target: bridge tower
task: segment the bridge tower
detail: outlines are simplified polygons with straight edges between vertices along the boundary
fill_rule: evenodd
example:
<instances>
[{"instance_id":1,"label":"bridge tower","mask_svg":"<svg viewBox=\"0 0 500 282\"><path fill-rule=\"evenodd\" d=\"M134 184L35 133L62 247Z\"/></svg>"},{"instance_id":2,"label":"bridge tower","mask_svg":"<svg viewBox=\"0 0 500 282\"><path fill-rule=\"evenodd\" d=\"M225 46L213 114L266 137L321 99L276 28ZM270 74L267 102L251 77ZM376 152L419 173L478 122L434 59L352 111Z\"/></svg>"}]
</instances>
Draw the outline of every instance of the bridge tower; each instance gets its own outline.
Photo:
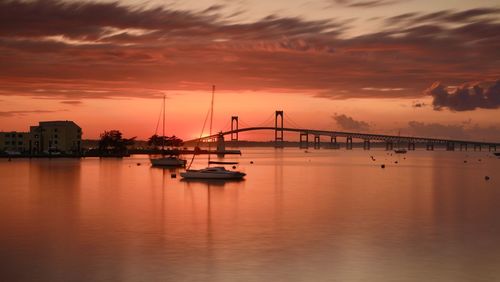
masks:
<instances>
[{"instance_id":1,"label":"bridge tower","mask_svg":"<svg viewBox=\"0 0 500 282\"><path fill-rule=\"evenodd\" d=\"M284 146L283 145L284 138L283 137L284 118L284 114L282 110L280 111L276 111L275 114L275 146L280 147ZM278 120L279 118L279 122Z\"/></svg>"},{"instance_id":2,"label":"bridge tower","mask_svg":"<svg viewBox=\"0 0 500 282\"><path fill-rule=\"evenodd\" d=\"M231 141L238 141L238 132L232 132L239 129L238 120L238 116L232 116L231 119Z\"/></svg>"},{"instance_id":3,"label":"bridge tower","mask_svg":"<svg viewBox=\"0 0 500 282\"><path fill-rule=\"evenodd\" d=\"M217 144L217 151L221 152L225 151L225 145L224 136L221 131L218 135L216 140Z\"/></svg>"}]
</instances>

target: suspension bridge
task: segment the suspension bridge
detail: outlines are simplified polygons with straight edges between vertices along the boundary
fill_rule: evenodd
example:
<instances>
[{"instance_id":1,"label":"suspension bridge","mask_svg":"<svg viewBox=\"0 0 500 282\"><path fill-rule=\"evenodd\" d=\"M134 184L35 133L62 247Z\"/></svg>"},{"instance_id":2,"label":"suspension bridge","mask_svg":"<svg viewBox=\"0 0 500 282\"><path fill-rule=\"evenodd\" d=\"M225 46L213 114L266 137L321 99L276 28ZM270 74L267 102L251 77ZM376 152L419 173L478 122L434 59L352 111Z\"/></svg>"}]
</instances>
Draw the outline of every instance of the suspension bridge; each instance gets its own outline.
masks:
<instances>
[{"instance_id":1,"label":"suspension bridge","mask_svg":"<svg viewBox=\"0 0 500 282\"><path fill-rule=\"evenodd\" d=\"M408 150L415 150L418 145L431 151L438 146L444 146L449 152L458 149L467 151L469 149L476 151L480 151L487 148L490 151L496 151L500 143L476 141L421 137L415 136L405 136L351 132L322 130L302 128L287 115L287 121L292 127L285 127L284 120L285 118L284 111L276 111L274 115L274 126L269 124L269 118L257 125L253 126L243 123L244 127L240 128L240 121L238 116L231 116L230 130L222 131L212 135L187 141L186 143L201 141L213 141L224 142L224 136L229 136L231 141L239 141L239 133L258 131L274 131L274 142L276 147L283 147L285 141L284 136L284 132L289 132L298 133L299 139L298 138L300 148L306 148L310 145L309 136L312 136L312 142L315 149L319 149L324 142L321 141L321 137L330 139L326 142L329 148L340 148L342 143L347 150L353 150L353 140L361 140L364 150L370 150L372 143L385 143L386 150L393 150L395 145L405 144Z\"/></svg>"}]
</instances>

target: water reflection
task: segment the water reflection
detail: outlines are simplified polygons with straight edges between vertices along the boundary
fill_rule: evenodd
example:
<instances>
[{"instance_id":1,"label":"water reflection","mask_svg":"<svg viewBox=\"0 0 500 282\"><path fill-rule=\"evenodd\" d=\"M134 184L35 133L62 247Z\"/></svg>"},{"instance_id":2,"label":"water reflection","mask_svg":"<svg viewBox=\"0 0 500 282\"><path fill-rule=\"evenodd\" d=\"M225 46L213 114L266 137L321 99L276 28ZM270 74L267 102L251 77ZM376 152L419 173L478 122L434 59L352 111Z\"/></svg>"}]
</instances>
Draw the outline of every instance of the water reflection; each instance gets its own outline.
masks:
<instances>
[{"instance_id":1,"label":"water reflection","mask_svg":"<svg viewBox=\"0 0 500 282\"><path fill-rule=\"evenodd\" d=\"M150 167L147 159L139 157L120 160L16 160L0 163L0 248L3 255L0 262L2 280L73 281L269 281L427 281L494 281L500 274L497 268L500 263L500 222L495 218L500 214L498 180L495 176L488 182L484 181L484 174L493 175L500 169L500 161L469 152L468 163L463 162L465 154L444 152L409 152L405 159L388 155L383 151L310 151L309 155L298 150L248 149L243 156L232 156L246 170L247 178L242 182L186 181L170 176L179 173L180 169L158 169ZM381 163L388 164L384 170L379 167Z\"/></svg>"}]
</instances>

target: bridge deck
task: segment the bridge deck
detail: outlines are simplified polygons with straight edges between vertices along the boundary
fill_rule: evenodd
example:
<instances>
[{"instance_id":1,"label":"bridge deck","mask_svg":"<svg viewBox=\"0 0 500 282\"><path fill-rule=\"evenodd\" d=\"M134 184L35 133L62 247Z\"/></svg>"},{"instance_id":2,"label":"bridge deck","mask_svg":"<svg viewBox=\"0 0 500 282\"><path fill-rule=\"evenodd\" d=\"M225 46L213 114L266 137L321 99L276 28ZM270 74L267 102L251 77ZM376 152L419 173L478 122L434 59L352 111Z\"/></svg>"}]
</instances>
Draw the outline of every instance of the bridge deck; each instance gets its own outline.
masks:
<instances>
[{"instance_id":1,"label":"bridge deck","mask_svg":"<svg viewBox=\"0 0 500 282\"><path fill-rule=\"evenodd\" d=\"M289 128L277 128L278 131L305 133L312 135L335 137L349 137L357 139L391 142L406 142L415 143L438 144L456 143L459 144L481 145L490 146L500 146L500 143L461 140L445 139L421 137L409 136L401 136L377 134L336 131L330 131L309 129ZM248 127L235 130L227 131L201 138L203 140L215 138L220 134L227 135L244 132L253 131L270 130L275 131L276 127ZM194 142L200 139L194 139L185 142Z\"/></svg>"}]
</instances>

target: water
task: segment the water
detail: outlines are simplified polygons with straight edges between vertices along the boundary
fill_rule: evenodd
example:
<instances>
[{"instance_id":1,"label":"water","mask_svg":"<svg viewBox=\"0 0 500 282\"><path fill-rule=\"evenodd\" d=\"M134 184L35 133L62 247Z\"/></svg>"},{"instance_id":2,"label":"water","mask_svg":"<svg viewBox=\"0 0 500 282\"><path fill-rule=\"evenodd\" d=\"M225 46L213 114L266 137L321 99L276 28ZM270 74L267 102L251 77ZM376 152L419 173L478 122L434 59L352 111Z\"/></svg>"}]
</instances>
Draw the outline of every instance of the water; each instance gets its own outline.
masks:
<instances>
[{"instance_id":1,"label":"water","mask_svg":"<svg viewBox=\"0 0 500 282\"><path fill-rule=\"evenodd\" d=\"M222 183L185 182L171 176L174 171L151 168L145 156L126 159L92 159L76 160L66 159L0 160L0 280L5 281L500 281L500 160L485 152L414 151L404 155L388 156L385 151L308 150L282 149L243 148L243 157L231 157L241 162L240 168L247 173L246 181ZM203 166L203 157L194 167Z\"/></svg>"}]
</instances>

